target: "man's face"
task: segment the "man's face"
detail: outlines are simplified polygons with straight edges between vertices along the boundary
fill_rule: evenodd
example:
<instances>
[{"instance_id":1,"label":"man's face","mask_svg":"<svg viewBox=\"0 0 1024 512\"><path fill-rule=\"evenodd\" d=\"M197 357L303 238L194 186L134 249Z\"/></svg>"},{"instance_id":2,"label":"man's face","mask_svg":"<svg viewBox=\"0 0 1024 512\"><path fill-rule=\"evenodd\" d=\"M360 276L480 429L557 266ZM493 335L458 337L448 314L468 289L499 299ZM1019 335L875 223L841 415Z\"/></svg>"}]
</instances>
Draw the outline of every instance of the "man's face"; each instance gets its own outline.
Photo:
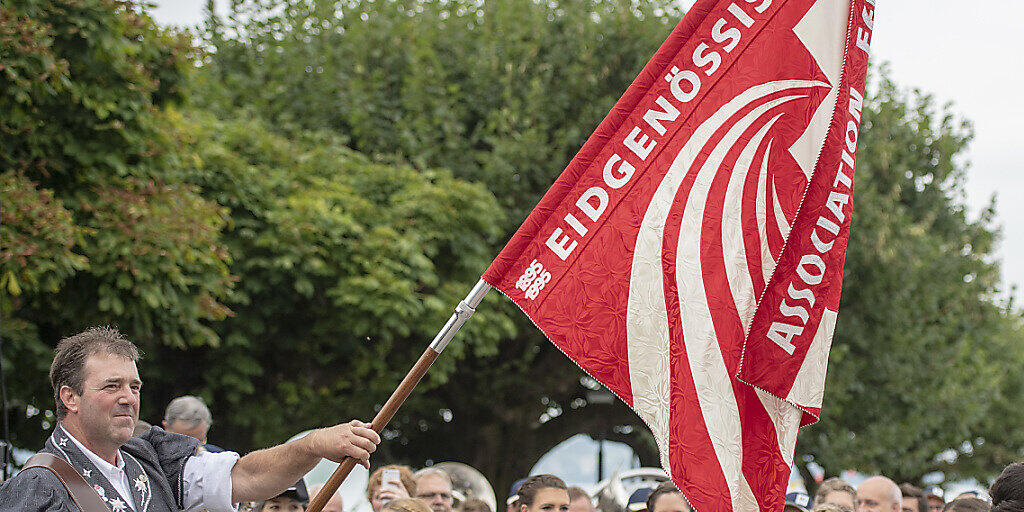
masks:
<instances>
[{"instance_id":1,"label":"man's face","mask_svg":"<svg viewBox=\"0 0 1024 512\"><path fill-rule=\"evenodd\" d=\"M935 496L931 496L927 497L928 503L929 512L942 512L944 507L945 503L942 499Z\"/></svg>"},{"instance_id":2,"label":"man's face","mask_svg":"<svg viewBox=\"0 0 1024 512\"><path fill-rule=\"evenodd\" d=\"M83 392L75 410L69 409L69 413L75 413L82 429L91 442L107 443L118 446L122 445L130 439L138 419L141 383L135 362L117 355L106 353L97 353L87 357L84 366Z\"/></svg>"},{"instance_id":3,"label":"man's face","mask_svg":"<svg viewBox=\"0 0 1024 512\"><path fill-rule=\"evenodd\" d=\"M585 497L579 497L575 499L570 501L569 506L569 512L593 512L593 505L590 499Z\"/></svg>"},{"instance_id":4,"label":"man's face","mask_svg":"<svg viewBox=\"0 0 1024 512\"><path fill-rule=\"evenodd\" d=\"M899 504L892 501L891 489L885 484L887 483L884 479L876 478L871 478L862 483L857 490L857 512L895 512L899 509Z\"/></svg>"},{"instance_id":5,"label":"man's face","mask_svg":"<svg viewBox=\"0 0 1024 512\"><path fill-rule=\"evenodd\" d=\"M843 506L851 510L855 510L856 504L853 496L847 492L839 491L832 491L825 495L824 502L827 503L831 503Z\"/></svg>"},{"instance_id":6,"label":"man's face","mask_svg":"<svg viewBox=\"0 0 1024 512\"><path fill-rule=\"evenodd\" d=\"M167 431L192 437L200 441L201 443L206 444L209 425L203 421L193 425L190 422L175 420L169 424L164 420L164 426Z\"/></svg>"},{"instance_id":7,"label":"man's face","mask_svg":"<svg viewBox=\"0 0 1024 512\"><path fill-rule=\"evenodd\" d=\"M304 503L296 500L290 497L279 497L266 501L262 509L262 512L304 512L306 508Z\"/></svg>"},{"instance_id":8,"label":"man's face","mask_svg":"<svg viewBox=\"0 0 1024 512\"><path fill-rule=\"evenodd\" d=\"M417 497L425 501L434 512L452 512L453 499L451 485L447 480L439 476L428 474L417 480Z\"/></svg>"},{"instance_id":9,"label":"man's face","mask_svg":"<svg viewBox=\"0 0 1024 512\"><path fill-rule=\"evenodd\" d=\"M903 497L901 507L901 512L919 512L918 503L918 497Z\"/></svg>"}]
</instances>

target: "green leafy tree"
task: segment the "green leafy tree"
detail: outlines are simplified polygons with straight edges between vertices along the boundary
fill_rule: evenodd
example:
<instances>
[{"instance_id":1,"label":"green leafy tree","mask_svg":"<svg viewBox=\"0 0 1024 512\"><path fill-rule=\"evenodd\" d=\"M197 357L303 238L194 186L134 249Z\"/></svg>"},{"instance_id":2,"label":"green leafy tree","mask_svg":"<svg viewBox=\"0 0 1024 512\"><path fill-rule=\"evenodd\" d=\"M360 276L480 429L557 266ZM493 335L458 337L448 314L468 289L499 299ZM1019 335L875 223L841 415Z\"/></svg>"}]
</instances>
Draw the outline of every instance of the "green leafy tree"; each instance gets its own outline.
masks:
<instances>
[{"instance_id":1,"label":"green leafy tree","mask_svg":"<svg viewBox=\"0 0 1024 512\"><path fill-rule=\"evenodd\" d=\"M180 393L202 391L219 412L213 439L243 450L283 441L300 430L355 417L368 418L388 396L478 277L500 239L501 209L486 188L455 179L449 172L375 163L345 147L338 135L305 130L291 139L275 134L265 122L254 118L220 121L202 114L178 118L180 131L189 133L194 157L188 177L208 197L230 209L230 221L222 239L233 259L229 269L238 281L228 302L235 315L213 326L223 345L176 354L170 347L159 354L162 361L175 361L155 371L166 372L166 384L149 398L160 404ZM462 335L462 342L452 345L432 370L422 389L443 384L463 359L496 354L496 343L514 332L505 307L496 307L497 297L491 297ZM184 378L171 379L186 365L193 369Z\"/></svg>"},{"instance_id":2,"label":"green leafy tree","mask_svg":"<svg viewBox=\"0 0 1024 512\"><path fill-rule=\"evenodd\" d=\"M259 113L280 126L332 130L346 137L350 147L371 156L398 157L420 168L441 167L451 170L455 176L486 184L510 213L503 226L509 234L525 217L681 17L681 11L670 1L578 0L539 2L516 0L388 1L327 2L246 0L234 3L228 20L210 19L203 34L210 51L194 100L201 106L228 113L237 107Z\"/></svg>"},{"instance_id":3,"label":"green leafy tree","mask_svg":"<svg viewBox=\"0 0 1024 512\"><path fill-rule=\"evenodd\" d=\"M228 256L218 238L226 220L223 210L181 179L178 134L171 131L161 109L177 100L191 63L188 38L161 30L134 3L111 0L18 0L0 5L0 175L2 210L0 277L5 290L0 301L5 341L5 367L12 369L10 407L19 446L37 446L53 415L34 416L53 405L45 377L52 346L59 339L92 324L117 324L147 350L162 345L188 346L217 343L217 337L208 324L231 313L221 301L229 291Z\"/></svg>"}]
</instances>

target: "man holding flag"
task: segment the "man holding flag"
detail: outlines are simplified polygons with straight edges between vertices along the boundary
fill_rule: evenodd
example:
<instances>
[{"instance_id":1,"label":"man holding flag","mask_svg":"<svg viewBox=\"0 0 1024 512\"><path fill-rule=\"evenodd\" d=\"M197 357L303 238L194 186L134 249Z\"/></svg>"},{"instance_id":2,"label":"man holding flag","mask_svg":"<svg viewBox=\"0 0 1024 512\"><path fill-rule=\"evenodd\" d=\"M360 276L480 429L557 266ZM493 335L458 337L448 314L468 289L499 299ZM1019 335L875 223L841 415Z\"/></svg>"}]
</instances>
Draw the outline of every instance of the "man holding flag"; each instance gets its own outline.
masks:
<instances>
[{"instance_id":1,"label":"man holding flag","mask_svg":"<svg viewBox=\"0 0 1024 512\"><path fill-rule=\"evenodd\" d=\"M323 458L338 460L348 457L366 464L381 438L363 422L356 421L315 430L301 439L239 457L237 453L198 451L199 440L155 427L138 437L132 437L139 411L141 381L135 364L139 356L136 346L113 328L92 328L59 342L50 371L59 421L41 453L29 460L24 469L0 488L0 512L82 511L87 512L162 512L203 510L234 511L237 503L269 499L289 488Z\"/></svg>"}]
</instances>

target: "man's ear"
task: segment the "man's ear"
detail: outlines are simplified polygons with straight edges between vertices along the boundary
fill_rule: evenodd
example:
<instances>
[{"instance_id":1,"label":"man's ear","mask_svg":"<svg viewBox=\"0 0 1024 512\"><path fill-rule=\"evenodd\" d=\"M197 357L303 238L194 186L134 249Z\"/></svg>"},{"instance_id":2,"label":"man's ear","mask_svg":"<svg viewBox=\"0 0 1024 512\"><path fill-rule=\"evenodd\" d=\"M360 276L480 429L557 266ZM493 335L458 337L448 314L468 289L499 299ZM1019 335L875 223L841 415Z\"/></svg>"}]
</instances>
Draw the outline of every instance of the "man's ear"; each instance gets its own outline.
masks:
<instances>
[{"instance_id":1,"label":"man's ear","mask_svg":"<svg viewBox=\"0 0 1024 512\"><path fill-rule=\"evenodd\" d=\"M70 412L79 413L80 399L81 399L80 395L73 390L70 386L64 385L59 389L59 396L65 408Z\"/></svg>"}]
</instances>

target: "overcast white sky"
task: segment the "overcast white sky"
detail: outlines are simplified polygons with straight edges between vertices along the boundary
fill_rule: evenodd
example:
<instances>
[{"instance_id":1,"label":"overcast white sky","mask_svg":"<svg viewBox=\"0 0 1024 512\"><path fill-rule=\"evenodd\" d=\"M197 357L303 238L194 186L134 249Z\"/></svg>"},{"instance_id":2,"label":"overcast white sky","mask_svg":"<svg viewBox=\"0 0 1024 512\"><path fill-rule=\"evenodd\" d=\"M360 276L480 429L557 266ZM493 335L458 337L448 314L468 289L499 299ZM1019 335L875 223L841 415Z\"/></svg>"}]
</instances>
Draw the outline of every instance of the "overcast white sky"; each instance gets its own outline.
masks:
<instances>
[{"instance_id":1,"label":"overcast white sky","mask_svg":"<svg viewBox=\"0 0 1024 512\"><path fill-rule=\"evenodd\" d=\"M898 84L931 92L940 102L953 101L954 112L974 122L976 136L967 155L971 165L967 182L968 204L977 212L993 195L997 197L998 221L1002 228L1003 241L999 251L1005 283L1024 287L1024 213L1024 173L1019 172L1024 158L1024 69L1018 60L1024 3L1016 0L998 0L973 4L960 0L878 0L872 55L872 62L889 61L892 75ZM205 0L158 0L152 15L163 24L188 25L199 23ZM227 0L217 0L218 9L226 8ZM680 0L685 6L693 5L693 0ZM1024 293L1018 290L1016 296L1024 299Z\"/></svg>"}]
</instances>

